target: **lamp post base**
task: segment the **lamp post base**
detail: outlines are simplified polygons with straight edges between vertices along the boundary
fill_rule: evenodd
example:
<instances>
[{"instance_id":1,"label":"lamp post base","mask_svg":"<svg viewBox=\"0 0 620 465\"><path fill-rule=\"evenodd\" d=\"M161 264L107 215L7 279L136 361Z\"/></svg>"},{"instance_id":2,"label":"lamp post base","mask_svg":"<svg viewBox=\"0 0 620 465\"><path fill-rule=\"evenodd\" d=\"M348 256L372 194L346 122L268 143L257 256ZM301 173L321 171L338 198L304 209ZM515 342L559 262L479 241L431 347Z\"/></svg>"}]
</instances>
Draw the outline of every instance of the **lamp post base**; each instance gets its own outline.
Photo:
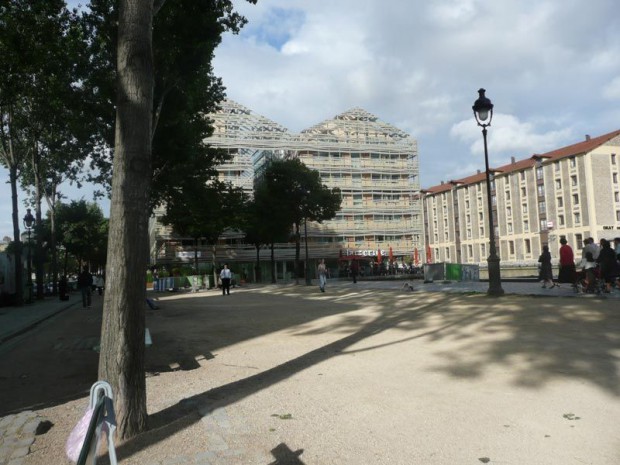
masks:
<instances>
[{"instance_id":1,"label":"lamp post base","mask_svg":"<svg viewBox=\"0 0 620 465\"><path fill-rule=\"evenodd\" d=\"M500 258L496 256L489 256L487 260L488 264L488 268L489 286L487 294L493 296L499 296L504 295L504 291L501 286L500 262Z\"/></svg>"}]
</instances>

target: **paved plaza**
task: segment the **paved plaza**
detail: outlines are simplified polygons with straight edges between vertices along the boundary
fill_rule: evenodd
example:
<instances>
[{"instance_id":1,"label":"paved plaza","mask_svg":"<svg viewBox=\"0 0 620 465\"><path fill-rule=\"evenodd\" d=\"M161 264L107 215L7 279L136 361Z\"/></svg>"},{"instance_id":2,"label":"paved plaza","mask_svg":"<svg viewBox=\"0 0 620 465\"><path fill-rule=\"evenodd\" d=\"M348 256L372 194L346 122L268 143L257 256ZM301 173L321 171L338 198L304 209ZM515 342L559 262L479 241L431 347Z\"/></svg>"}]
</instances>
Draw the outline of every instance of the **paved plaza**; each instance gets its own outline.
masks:
<instances>
[{"instance_id":1,"label":"paved plaza","mask_svg":"<svg viewBox=\"0 0 620 465\"><path fill-rule=\"evenodd\" d=\"M324 295L317 286L271 285L236 288L228 298L216 291L157 293L159 310L147 310L147 325L154 341L147 351L147 385L150 431L118 448L119 463L148 465L249 464L267 465L312 464L579 464L616 465L620 462L620 382L620 293L598 296L575 295L570 287L543 289L536 283L502 283L507 294L500 299L486 296L487 283L413 283L413 291L401 281L351 282L331 281ZM92 310L83 310L74 295L69 304L51 301L19 309L0 309L0 400L0 465L67 463L63 446L69 432L87 406L87 387L95 381L102 299L96 299Z\"/></svg>"}]
</instances>

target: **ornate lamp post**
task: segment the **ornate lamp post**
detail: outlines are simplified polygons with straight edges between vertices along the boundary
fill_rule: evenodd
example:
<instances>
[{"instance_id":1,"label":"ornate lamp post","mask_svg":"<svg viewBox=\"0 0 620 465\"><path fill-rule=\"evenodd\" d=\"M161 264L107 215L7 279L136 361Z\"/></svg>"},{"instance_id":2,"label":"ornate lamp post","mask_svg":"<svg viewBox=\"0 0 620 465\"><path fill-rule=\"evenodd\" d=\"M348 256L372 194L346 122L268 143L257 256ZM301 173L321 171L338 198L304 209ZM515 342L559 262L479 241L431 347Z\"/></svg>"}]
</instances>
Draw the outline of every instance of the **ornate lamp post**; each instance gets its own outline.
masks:
<instances>
[{"instance_id":1,"label":"ornate lamp post","mask_svg":"<svg viewBox=\"0 0 620 465\"><path fill-rule=\"evenodd\" d=\"M490 173L488 157L487 138L487 127L490 126L493 114L493 105L490 100L485 95L485 89L481 88L479 91L479 97L475 102L472 108L474 113L477 124L482 128L485 158L487 198L488 205L489 227L490 253L487 260L489 281L488 295L499 296L505 294L501 286L500 263L500 259L496 251L495 236L491 194Z\"/></svg>"},{"instance_id":2,"label":"ornate lamp post","mask_svg":"<svg viewBox=\"0 0 620 465\"><path fill-rule=\"evenodd\" d=\"M31 233L33 226L34 228L35 219L31 212L29 207L26 214L23 219L23 223L28 235L28 245L27 268L27 275L28 297L29 295L28 301L32 302L33 285L32 278L31 255Z\"/></svg>"}]
</instances>

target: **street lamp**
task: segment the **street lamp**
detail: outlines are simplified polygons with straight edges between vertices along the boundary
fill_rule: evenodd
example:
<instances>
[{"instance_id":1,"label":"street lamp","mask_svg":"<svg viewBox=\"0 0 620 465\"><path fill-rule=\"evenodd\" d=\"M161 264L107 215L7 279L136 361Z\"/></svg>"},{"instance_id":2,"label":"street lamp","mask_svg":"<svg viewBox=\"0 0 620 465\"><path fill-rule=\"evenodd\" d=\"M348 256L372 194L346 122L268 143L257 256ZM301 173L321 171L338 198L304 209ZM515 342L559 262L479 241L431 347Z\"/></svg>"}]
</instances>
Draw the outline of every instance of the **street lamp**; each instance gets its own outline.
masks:
<instances>
[{"instance_id":1,"label":"street lamp","mask_svg":"<svg viewBox=\"0 0 620 465\"><path fill-rule=\"evenodd\" d=\"M485 157L487 198L488 205L489 225L490 253L487 260L489 281L488 295L499 296L505 294L501 286L500 263L500 259L496 252L494 225L491 194L490 175L487 144L487 127L490 126L493 114L493 105L490 100L485 95L485 89L482 88L478 90L479 96L472 107L478 126L482 127Z\"/></svg>"},{"instance_id":2,"label":"street lamp","mask_svg":"<svg viewBox=\"0 0 620 465\"><path fill-rule=\"evenodd\" d=\"M33 285L32 280L31 257L31 231L35 223L35 219L31 212L29 207L26 214L23 219L24 226L27 231L28 235L28 245L27 268L27 284L28 288L29 302L33 301L32 300L32 289Z\"/></svg>"}]
</instances>

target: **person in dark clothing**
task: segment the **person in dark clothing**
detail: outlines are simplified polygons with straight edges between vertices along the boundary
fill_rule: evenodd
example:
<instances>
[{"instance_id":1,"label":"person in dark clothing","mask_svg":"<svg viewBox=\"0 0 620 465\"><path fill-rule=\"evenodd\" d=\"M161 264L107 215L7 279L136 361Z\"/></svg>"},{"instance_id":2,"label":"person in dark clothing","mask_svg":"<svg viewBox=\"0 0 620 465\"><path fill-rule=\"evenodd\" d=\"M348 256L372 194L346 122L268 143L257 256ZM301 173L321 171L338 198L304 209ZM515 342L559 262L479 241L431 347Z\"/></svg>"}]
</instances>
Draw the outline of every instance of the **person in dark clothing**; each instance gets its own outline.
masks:
<instances>
[{"instance_id":1,"label":"person in dark clothing","mask_svg":"<svg viewBox=\"0 0 620 465\"><path fill-rule=\"evenodd\" d=\"M359 265L358 261L354 259L354 260L351 261L351 264L350 269L353 282L353 283L357 283L357 278L359 274Z\"/></svg>"},{"instance_id":2,"label":"person in dark clothing","mask_svg":"<svg viewBox=\"0 0 620 465\"><path fill-rule=\"evenodd\" d=\"M540 264L540 278L543 282L542 288L552 288L557 285L553 282L553 271L551 261L551 257L548 246L543 246L543 251L538 260Z\"/></svg>"},{"instance_id":3,"label":"person in dark clothing","mask_svg":"<svg viewBox=\"0 0 620 465\"><path fill-rule=\"evenodd\" d=\"M59 298L61 301L65 301L69 299L68 292L68 283L67 279L65 275L62 275L60 279L58 284Z\"/></svg>"},{"instance_id":4,"label":"person in dark clothing","mask_svg":"<svg viewBox=\"0 0 620 465\"><path fill-rule=\"evenodd\" d=\"M220 277L222 284L222 294L225 295L230 295L230 288L232 276L232 271L228 268L228 264L224 264L224 268L222 269L220 273Z\"/></svg>"},{"instance_id":5,"label":"person in dark clothing","mask_svg":"<svg viewBox=\"0 0 620 465\"><path fill-rule=\"evenodd\" d=\"M609 241L605 239L600 240L601 249L598 257L596 260L600 267L601 278L605 281L606 288L604 292L608 293L611 292L611 287L618 274L618 264L616 259L616 255Z\"/></svg>"},{"instance_id":6,"label":"person in dark clothing","mask_svg":"<svg viewBox=\"0 0 620 465\"><path fill-rule=\"evenodd\" d=\"M93 280L92 274L89 271L86 265L78 277L77 284L82 296L83 308L91 308L91 299Z\"/></svg>"}]
</instances>

